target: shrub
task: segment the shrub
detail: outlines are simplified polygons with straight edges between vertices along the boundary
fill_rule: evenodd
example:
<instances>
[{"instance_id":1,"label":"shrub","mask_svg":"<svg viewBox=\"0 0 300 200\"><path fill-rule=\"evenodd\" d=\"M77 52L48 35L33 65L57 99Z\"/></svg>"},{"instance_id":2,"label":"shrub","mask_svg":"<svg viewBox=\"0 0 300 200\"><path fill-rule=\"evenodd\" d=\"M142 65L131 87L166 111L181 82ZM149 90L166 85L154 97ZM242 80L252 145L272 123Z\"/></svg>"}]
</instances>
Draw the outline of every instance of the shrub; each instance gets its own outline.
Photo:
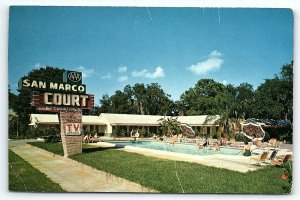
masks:
<instances>
[{"instance_id":1,"label":"shrub","mask_svg":"<svg viewBox=\"0 0 300 200\"><path fill-rule=\"evenodd\" d=\"M283 189L285 193L290 193L292 188L292 166L291 162L287 162L287 163L283 165L284 169L284 172L281 177L282 177L282 179L287 181L288 183L288 185L287 186L283 186Z\"/></svg>"},{"instance_id":2,"label":"shrub","mask_svg":"<svg viewBox=\"0 0 300 200\"><path fill-rule=\"evenodd\" d=\"M27 129L26 133L25 138L35 138L43 135L43 129L39 127L33 128L35 127L30 127L32 128Z\"/></svg>"},{"instance_id":3,"label":"shrub","mask_svg":"<svg viewBox=\"0 0 300 200\"><path fill-rule=\"evenodd\" d=\"M60 130L57 128L53 126L45 127L39 127L39 126L34 128L34 127L27 129L26 136L26 138L35 138L40 137L46 140L44 141L46 142L57 142L61 141Z\"/></svg>"}]
</instances>

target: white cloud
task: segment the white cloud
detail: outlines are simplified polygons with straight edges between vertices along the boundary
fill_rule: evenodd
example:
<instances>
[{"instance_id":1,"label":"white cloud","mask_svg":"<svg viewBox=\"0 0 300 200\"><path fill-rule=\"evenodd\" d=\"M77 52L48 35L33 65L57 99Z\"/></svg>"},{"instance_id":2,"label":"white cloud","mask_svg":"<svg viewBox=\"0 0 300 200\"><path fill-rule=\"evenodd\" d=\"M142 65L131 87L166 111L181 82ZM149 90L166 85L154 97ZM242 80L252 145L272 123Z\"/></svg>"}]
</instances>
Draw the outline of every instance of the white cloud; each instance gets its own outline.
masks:
<instances>
[{"instance_id":1,"label":"white cloud","mask_svg":"<svg viewBox=\"0 0 300 200\"><path fill-rule=\"evenodd\" d=\"M147 70L145 69L141 71L133 71L132 74L133 77L141 77L145 76L145 75L147 72Z\"/></svg>"},{"instance_id":2,"label":"white cloud","mask_svg":"<svg viewBox=\"0 0 300 200\"><path fill-rule=\"evenodd\" d=\"M39 63L37 63L33 65L32 68L33 69L39 69L43 67L45 67Z\"/></svg>"},{"instance_id":3,"label":"white cloud","mask_svg":"<svg viewBox=\"0 0 300 200\"><path fill-rule=\"evenodd\" d=\"M221 57L222 55L222 53L216 50L212 51L209 55L209 57Z\"/></svg>"},{"instance_id":4,"label":"white cloud","mask_svg":"<svg viewBox=\"0 0 300 200\"><path fill-rule=\"evenodd\" d=\"M111 73L109 73L103 76L101 76L101 79L108 80L106 79L111 79Z\"/></svg>"},{"instance_id":5,"label":"white cloud","mask_svg":"<svg viewBox=\"0 0 300 200\"><path fill-rule=\"evenodd\" d=\"M119 73L123 73L127 72L127 67L125 66L121 67L119 67L118 70Z\"/></svg>"},{"instance_id":6,"label":"white cloud","mask_svg":"<svg viewBox=\"0 0 300 200\"><path fill-rule=\"evenodd\" d=\"M211 71L214 71L219 70L221 66L224 62L224 61L221 57L222 55L223 54L216 50L215 50L211 52L206 60L193 65L188 68L188 70L189 70L195 74L200 75L204 75Z\"/></svg>"},{"instance_id":7,"label":"white cloud","mask_svg":"<svg viewBox=\"0 0 300 200\"><path fill-rule=\"evenodd\" d=\"M133 71L132 74L133 77L141 77L154 79L155 78L164 77L164 69L162 67L158 66L153 73L148 72L148 70L144 69L141 71Z\"/></svg>"},{"instance_id":8,"label":"white cloud","mask_svg":"<svg viewBox=\"0 0 300 200\"><path fill-rule=\"evenodd\" d=\"M120 82L124 82L128 80L128 76L126 75L124 76L119 76L118 81Z\"/></svg>"},{"instance_id":9,"label":"white cloud","mask_svg":"<svg viewBox=\"0 0 300 200\"><path fill-rule=\"evenodd\" d=\"M228 81L227 80L223 80L221 83L224 85L227 85L228 83Z\"/></svg>"},{"instance_id":10,"label":"white cloud","mask_svg":"<svg viewBox=\"0 0 300 200\"><path fill-rule=\"evenodd\" d=\"M94 69L86 69L85 67L81 66L79 66L76 70L80 71L81 73L82 71L82 75L83 79L89 77L94 73Z\"/></svg>"}]
</instances>

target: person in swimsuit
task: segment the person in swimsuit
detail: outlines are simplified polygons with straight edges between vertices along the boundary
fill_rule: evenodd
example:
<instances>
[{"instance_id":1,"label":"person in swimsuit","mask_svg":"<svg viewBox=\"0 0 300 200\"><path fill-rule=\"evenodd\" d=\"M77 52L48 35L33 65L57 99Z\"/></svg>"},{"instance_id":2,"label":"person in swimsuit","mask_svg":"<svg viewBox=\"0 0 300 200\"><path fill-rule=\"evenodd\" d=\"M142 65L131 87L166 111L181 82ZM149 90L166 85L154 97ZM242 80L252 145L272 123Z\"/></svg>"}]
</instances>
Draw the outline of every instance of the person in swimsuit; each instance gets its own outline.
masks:
<instances>
[{"instance_id":1,"label":"person in swimsuit","mask_svg":"<svg viewBox=\"0 0 300 200\"><path fill-rule=\"evenodd\" d=\"M251 148L247 141L243 142L245 143L244 149L242 151L243 156L251 156Z\"/></svg>"}]
</instances>

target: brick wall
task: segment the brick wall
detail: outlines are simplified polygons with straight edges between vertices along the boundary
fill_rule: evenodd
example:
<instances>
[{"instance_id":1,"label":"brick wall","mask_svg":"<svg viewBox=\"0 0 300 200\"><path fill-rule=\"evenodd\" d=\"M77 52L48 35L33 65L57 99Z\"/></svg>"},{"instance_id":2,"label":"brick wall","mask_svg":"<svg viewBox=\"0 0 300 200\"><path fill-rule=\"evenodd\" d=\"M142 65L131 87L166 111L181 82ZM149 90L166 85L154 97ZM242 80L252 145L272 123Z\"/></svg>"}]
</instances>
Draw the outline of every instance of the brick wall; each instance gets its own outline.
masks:
<instances>
[{"instance_id":1,"label":"brick wall","mask_svg":"<svg viewBox=\"0 0 300 200\"><path fill-rule=\"evenodd\" d=\"M66 135L66 124L69 123L80 123L80 127L82 127L82 109L80 108L68 108L64 109L61 109L59 112L60 117L59 118L60 122L61 134L62 141L64 152L64 156L67 157L73 155L81 154L82 152L82 136L80 135Z\"/></svg>"}]
</instances>

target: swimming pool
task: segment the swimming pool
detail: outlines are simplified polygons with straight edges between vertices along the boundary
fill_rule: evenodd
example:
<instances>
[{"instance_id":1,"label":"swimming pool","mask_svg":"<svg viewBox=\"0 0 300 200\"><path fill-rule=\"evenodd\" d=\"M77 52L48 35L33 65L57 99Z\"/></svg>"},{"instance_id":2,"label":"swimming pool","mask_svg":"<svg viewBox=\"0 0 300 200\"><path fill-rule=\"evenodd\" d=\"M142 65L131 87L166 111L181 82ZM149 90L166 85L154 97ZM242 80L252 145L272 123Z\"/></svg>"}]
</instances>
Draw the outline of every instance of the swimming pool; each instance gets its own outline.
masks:
<instances>
[{"instance_id":1,"label":"swimming pool","mask_svg":"<svg viewBox=\"0 0 300 200\"><path fill-rule=\"evenodd\" d=\"M228 148L223 148L222 147L220 151L216 151L213 147L212 151L206 148L204 149L199 149L197 145L195 144L187 144L177 143L173 146L172 144L163 142L148 142L143 141L131 142L127 142L121 141L123 142L113 141L108 142L111 143L115 144L120 147L123 146L128 146L139 147L143 148L159 150L173 152L189 154L196 155L212 155L216 154L229 155L238 155L241 150Z\"/></svg>"}]
</instances>

